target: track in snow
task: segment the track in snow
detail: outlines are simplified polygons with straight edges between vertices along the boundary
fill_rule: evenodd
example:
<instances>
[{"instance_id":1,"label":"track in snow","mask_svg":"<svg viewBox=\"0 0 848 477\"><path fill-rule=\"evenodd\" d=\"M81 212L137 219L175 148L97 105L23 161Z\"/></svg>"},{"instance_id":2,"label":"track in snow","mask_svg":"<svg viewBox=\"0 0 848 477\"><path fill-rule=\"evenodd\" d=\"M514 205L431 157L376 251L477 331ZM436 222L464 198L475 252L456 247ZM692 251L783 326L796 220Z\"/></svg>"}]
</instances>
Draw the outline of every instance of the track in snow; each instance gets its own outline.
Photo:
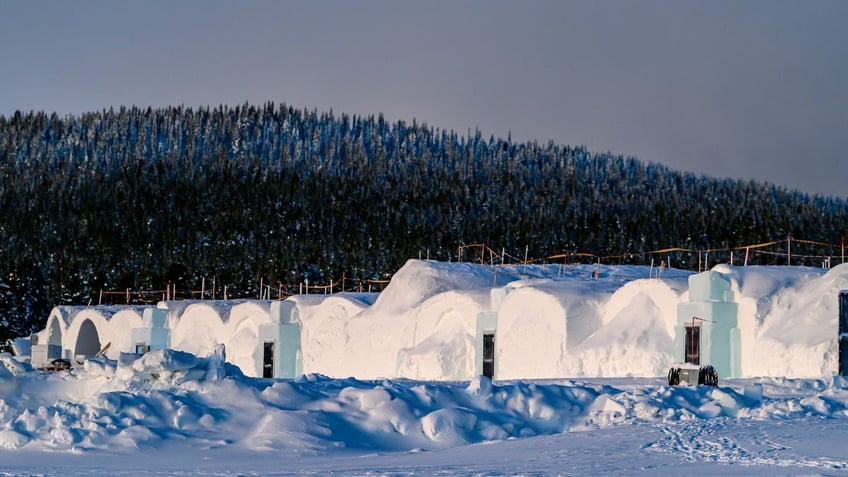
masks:
<instances>
[{"instance_id":1,"label":"track in snow","mask_svg":"<svg viewBox=\"0 0 848 477\"><path fill-rule=\"evenodd\" d=\"M739 420L732 418L723 417L711 419L701 419L673 422L661 422L656 425L663 435L661 439L647 444L646 449L653 451L672 455L677 459L692 462L708 462L752 466L799 467L838 470L848 469L848 459L824 456L814 457L797 455L793 448L796 441L806 437L790 432L806 426L806 432L820 427L825 420L821 418L810 418L788 423L778 427L781 432L775 432L775 422L771 421L765 426L765 421Z\"/></svg>"}]
</instances>

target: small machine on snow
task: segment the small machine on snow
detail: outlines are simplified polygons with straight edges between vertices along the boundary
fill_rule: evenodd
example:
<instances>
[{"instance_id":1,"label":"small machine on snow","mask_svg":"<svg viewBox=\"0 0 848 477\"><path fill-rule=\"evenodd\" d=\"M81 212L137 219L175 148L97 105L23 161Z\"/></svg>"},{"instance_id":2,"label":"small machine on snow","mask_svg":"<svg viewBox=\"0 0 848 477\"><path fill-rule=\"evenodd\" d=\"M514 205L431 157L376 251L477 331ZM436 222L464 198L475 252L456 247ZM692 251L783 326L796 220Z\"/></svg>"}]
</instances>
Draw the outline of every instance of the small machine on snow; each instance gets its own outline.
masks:
<instances>
[{"instance_id":1,"label":"small machine on snow","mask_svg":"<svg viewBox=\"0 0 848 477\"><path fill-rule=\"evenodd\" d=\"M718 374L712 365L702 365L687 363L676 363L669 369L668 376L668 384L672 386L683 384L690 384L707 385L717 387L718 383Z\"/></svg>"},{"instance_id":2,"label":"small machine on snow","mask_svg":"<svg viewBox=\"0 0 848 477\"><path fill-rule=\"evenodd\" d=\"M700 327L696 322L715 323L715 321L705 319L698 317L692 317L690 325L685 326L685 335L683 355L686 363L673 363L668 372L668 384L671 386L683 384L696 385L707 385L715 387L718 385L718 375L716 369L710 364L700 365L701 355L701 338Z\"/></svg>"}]
</instances>

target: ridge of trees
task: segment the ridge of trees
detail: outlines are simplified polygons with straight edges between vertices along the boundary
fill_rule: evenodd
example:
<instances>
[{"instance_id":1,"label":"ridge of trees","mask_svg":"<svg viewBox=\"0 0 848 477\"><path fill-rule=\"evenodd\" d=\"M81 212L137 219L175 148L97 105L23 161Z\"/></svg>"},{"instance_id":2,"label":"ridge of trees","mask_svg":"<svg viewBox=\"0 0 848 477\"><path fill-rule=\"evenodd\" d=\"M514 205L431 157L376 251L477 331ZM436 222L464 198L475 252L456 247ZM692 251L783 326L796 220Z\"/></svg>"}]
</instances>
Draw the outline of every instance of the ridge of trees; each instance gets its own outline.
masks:
<instances>
[{"instance_id":1,"label":"ridge of trees","mask_svg":"<svg viewBox=\"0 0 848 477\"><path fill-rule=\"evenodd\" d=\"M0 118L0 335L19 336L41 327L53 304L87 304L102 289L162 289L167 282L182 288L198 288L201 278L214 276L233 293L254 293L261 279L268 283L328 280L344 273L351 278L381 278L424 250L434 259L453 260L458 243L484 242L535 256L565 251L638 254L672 245L699 247L733 246L788 235L838 240L848 232L848 204L843 199L806 194L763 182L709 178L609 153L593 153L584 148L481 136L479 130L463 135L421 124L306 110L271 104L209 107L121 108L61 117L39 111ZM692 265L693 256L679 256L674 263Z\"/></svg>"}]
</instances>

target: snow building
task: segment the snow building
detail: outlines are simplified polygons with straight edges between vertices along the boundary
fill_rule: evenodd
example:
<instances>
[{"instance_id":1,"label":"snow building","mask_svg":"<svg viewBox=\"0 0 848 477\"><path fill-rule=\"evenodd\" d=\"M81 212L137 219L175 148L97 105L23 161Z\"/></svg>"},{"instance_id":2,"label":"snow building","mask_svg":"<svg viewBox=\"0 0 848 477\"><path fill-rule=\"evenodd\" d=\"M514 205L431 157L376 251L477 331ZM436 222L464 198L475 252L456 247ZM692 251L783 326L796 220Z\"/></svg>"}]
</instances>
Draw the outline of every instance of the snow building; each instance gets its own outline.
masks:
<instances>
[{"instance_id":1,"label":"snow building","mask_svg":"<svg viewBox=\"0 0 848 477\"><path fill-rule=\"evenodd\" d=\"M494 379L552 376L559 371L570 333L572 345L581 341L594 330L596 323L582 319L596 314L583 315L579 313L583 299L575 296L565 298L563 304L556 295L516 281L504 286L443 292L428 299L416 307L410 315L412 334L409 346L398 350L396 376L415 379L438 380L467 380L482 374ZM569 323L567 317L569 309L574 312Z\"/></svg>"},{"instance_id":2,"label":"snow building","mask_svg":"<svg viewBox=\"0 0 848 477\"><path fill-rule=\"evenodd\" d=\"M303 373L301 346L301 325L297 309L292 301L245 300L241 301L198 301L194 302L174 301L160 303L158 307L167 311L167 319L153 322L155 331L161 321L165 321L163 335L170 333L170 347L200 356L206 356L213 352L217 345L223 344L227 361L240 368L245 375L254 377L293 378Z\"/></svg>"},{"instance_id":3,"label":"snow building","mask_svg":"<svg viewBox=\"0 0 848 477\"><path fill-rule=\"evenodd\" d=\"M600 328L602 320L600 309L601 304L608 300L612 292L598 286L597 282L587 281L524 280L510 285L511 289L501 298L497 311L497 329L495 333L495 375L496 379L553 378L568 376L566 370L572 350Z\"/></svg>"},{"instance_id":4,"label":"snow building","mask_svg":"<svg viewBox=\"0 0 848 477\"><path fill-rule=\"evenodd\" d=\"M35 366L43 368L59 357L75 363L100 353L114 360L123 353L169 348L206 356L223 344L227 360L249 376L283 378L309 373L366 379L401 378L432 380L467 380L482 374L497 379L646 376L662 376L673 362L695 361L715 366L721 377L754 376L823 376L845 368L848 303L848 263L827 271L806 267L733 267L721 264L702 274L673 270L660 279L650 277L646 266L603 266L598 280L589 276L594 267L533 265L494 270L486 265L411 261L397 272L390 285L380 294L354 293L294 296L282 301L164 301L149 307L115 306L55 307L44 330L33 336L28 351Z\"/></svg>"},{"instance_id":5,"label":"snow building","mask_svg":"<svg viewBox=\"0 0 848 477\"><path fill-rule=\"evenodd\" d=\"M132 338L128 330L142 325L142 307L132 306L96 306L92 307L58 306L53 309L48 318L46 328L34 336L31 345L31 360L33 365L37 367L49 366L54 359L65 359L73 366L81 364L85 359L101 353L115 359L121 351L130 351Z\"/></svg>"},{"instance_id":6,"label":"snow building","mask_svg":"<svg viewBox=\"0 0 848 477\"><path fill-rule=\"evenodd\" d=\"M832 375L839 371L840 311L840 292L848 288L848 262L828 269L798 266L731 266L724 264L716 266L711 270L729 280L729 288L715 281L708 287L709 279L703 277L701 291L690 285L690 299L705 302L716 309L733 305L720 305L721 301L736 303L736 329L730 328L732 320L714 320L718 323L703 322L699 332L708 332L714 344L701 340L699 344L715 355L716 339L730 348L729 353L723 353L734 367L739 359L740 375L732 368L722 376L761 376L818 377ZM690 326L697 310L690 309L677 320L684 333L686 321ZM675 348L679 361L683 356L684 343L677 343ZM740 337L738 349L734 344L737 340L737 330ZM712 364L717 364L716 358L710 357ZM708 359L702 355L702 363Z\"/></svg>"},{"instance_id":7,"label":"snow building","mask_svg":"<svg viewBox=\"0 0 848 477\"><path fill-rule=\"evenodd\" d=\"M680 363L705 364L712 364L721 378L741 376L742 337L738 322L738 305L731 290L731 276L712 270L689 276L689 301L678 304L678 319L675 335L675 361Z\"/></svg>"},{"instance_id":8,"label":"snow building","mask_svg":"<svg viewBox=\"0 0 848 477\"><path fill-rule=\"evenodd\" d=\"M480 356L482 343L480 317L490 309L490 295L502 289L480 289L442 292L426 300L414 309L411 319L411 345L397 351L397 364L396 375L427 380L467 380L484 373ZM484 329L493 338L495 322ZM491 377L491 371L485 373Z\"/></svg>"},{"instance_id":9,"label":"snow building","mask_svg":"<svg viewBox=\"0 0 848 477\"><path fill-rule=\"evenodd\" d=\"M462 380L474 377L474 341L477 313L488 308L489 294L492 287L502 286L515 279L502 273L496 275L491 267L478 264L409 260L392 278L387 287L374 299L372 304L340 325L339 339L343 342L341 357L344 366L340 371L324 367L321 373L333 376L354 376L364 379L375 379L395 377L432 380ZM314 335L310 334L303 341L311 347L316 346Z\"/></svg>"},{"instance_id":10,"label":"snow building","mask_svg":"<svg viewBox=\"0 0 848 477\"><path fill-rule=\"evenodd\" d=\"M666 279L644 278L632 280L616 288L598 308L601 319L600 327L583 341L568 348L568 355L562 371L562 376L587 376L610 377L633 376L664 376L673 360L675 326L677 322L677 306L688 281L680 278Z\"/></svg>"},{"instance_id":11,"label":"snow building","mask_svg":"<svg viewBox=\"0 0 848 477\"><path fill-rule=\"evenodd\" d=\"M153 350L170 349L170 330L167 326L167 310L160 308L146 308L143 312L141 326L131 328L131 345L130 352L141 354Z\"/></svg>"},{"instance_id":12,"label":"snow building","mask_svg":"<svg viewBox=\"0 0 848 477\"><path fill-rule=\"evenodd\" d=\"M299 317L299 313L294 302L286 300L271 302L270 307L269 321L258 326L258 342L262 346L255 346L253 355L254 371L256 375L268 378L289 378L298 376L303 373L303 360L301 345L302 326Z\"/></svg>"},{"instance_id":13,"label":"snow building","mask_svg":"<svg viewBox=\"0 0 848 477\"><path fill-rule=\"evenodd\" d=\"M122 353L142 353L158 349L175 349L192 353L199 356L207 356L215 350L216 345L223 344L229 362L237 366L248 376L263 376L263 363L259 354L267 342L271 342L275 361L272 377L294 377L301 373L301 366L296 364L300 353L299 324L296 333L292 332L291 316L294 312L281 302L249 301L163 301L153 307L124 306L56 307L52 310L45 329L32 337L30 351L32 364L37 367L47 367L55 359L66 359L73 366L99 354L115 360Z\"/></svg>"},{"instance_id":14,"label":"snow building","mask_svg":"<svg viewBox=\"0 0 848 477\"><path fill-rule=\"evenodd\" d=\"M171 349L189 352L198 356L208 356L220 345L224 345L227 361L239 367L245 375L257 377L292 378L307 372L335 371L339 375L349 376L350 366L346 366L344 348L339 344L349 341L342 334L349 319L372 304L376 294L313 295L295 296L283 301L244 300L240 301L163 301L154 306L57 306L51 311L45 328L30 338L27 352L33 365L39 368L50 367L53 360L62 359L75 366L83 363L85 359L100 355L116 360L122 353L142 354L152 350ZM309 336L311 341L304 341L304 336Z\"/></svg>"}]
</instances>

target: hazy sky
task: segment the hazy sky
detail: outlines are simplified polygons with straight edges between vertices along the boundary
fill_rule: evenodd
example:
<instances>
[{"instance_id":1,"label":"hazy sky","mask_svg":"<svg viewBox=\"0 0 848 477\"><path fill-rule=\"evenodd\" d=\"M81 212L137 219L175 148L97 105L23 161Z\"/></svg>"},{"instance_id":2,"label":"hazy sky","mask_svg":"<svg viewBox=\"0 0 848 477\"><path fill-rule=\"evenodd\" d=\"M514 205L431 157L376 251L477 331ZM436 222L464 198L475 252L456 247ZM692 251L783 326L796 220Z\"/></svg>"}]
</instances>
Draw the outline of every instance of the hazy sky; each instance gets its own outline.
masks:
<instances>
[{"instance_id":1,"label":"hazy sky","mask_svg":"<svg viewBox=\"0 0 848 477\"><path fill-rule=\"evenodd\" d=\"M412 119L463 134L478 127L483 134L587 146L592 151L608 151L685 170L717 176L767 180L808 192L848 196L848 1L632 1L301 1L24 1L0 0L0 115L10 116L15 110L41 110L74 113L123 105L206 105L281 102L297 107L365 115L383 112L388 120Z\"/></svg>"}]
</instances>

